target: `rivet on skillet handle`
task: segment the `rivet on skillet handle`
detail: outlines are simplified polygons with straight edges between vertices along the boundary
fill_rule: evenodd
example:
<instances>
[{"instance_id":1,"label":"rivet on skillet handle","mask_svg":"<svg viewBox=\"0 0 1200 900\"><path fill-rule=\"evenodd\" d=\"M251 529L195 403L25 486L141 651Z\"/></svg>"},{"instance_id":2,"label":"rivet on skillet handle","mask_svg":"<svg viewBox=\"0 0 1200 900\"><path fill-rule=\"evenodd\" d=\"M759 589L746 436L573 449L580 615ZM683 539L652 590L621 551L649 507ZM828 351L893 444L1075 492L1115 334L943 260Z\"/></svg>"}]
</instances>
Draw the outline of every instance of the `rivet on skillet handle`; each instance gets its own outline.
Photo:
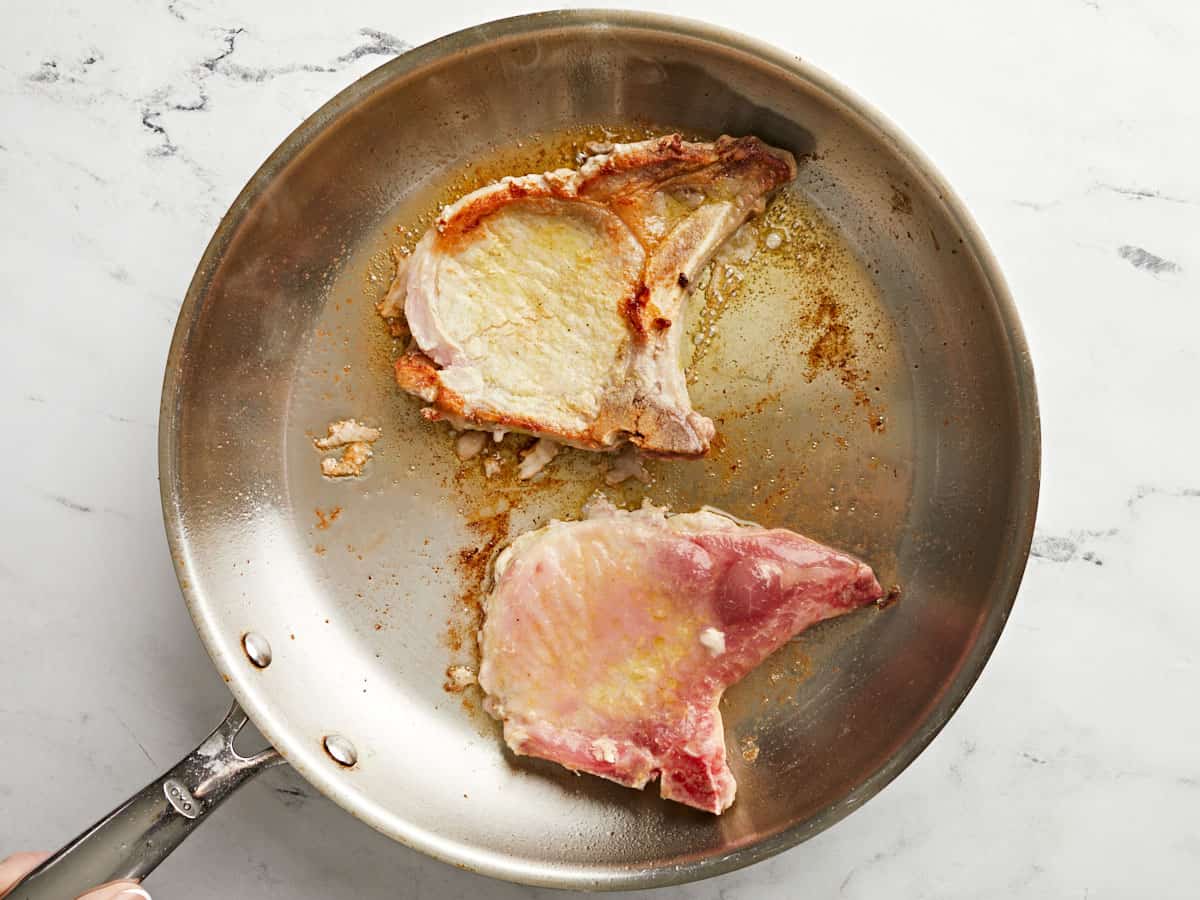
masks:
<instances>
[{"instance_id":1,"label":"rivet on skillet handle","mask_svg":"<svg viewBox=\"0 0 1200 900\"><path fill-rule=\"evenodd\" d=\"M242 642L244 651L254 666L261 669L269 666L272 660L272 651L268 640L257 632L247 632L243 635Z\"/></svg>"},{"instance_id":2,"label":"rivet on skillet handle","mask_svg":"<svg viewBox=\"0 0 1200 900\"><path fill-rule=\"evenodd\" d=\"M345 767L353 767L357 762L357 751L353 744L343 736L336 734L332 734L325 737L324 742L324 747L328 755L335 761Z\"/></svg>"},{"instance_id":3,"label":"rivet on skillet handle","mask_svg":"<svg viewBox=\"0 0 1200 900\"><path fill-rule=\"evenodd\" d=\"M5 900L61 900L79 895L94 887L116 880L141 881L221 804L233 791L260 772L285 761L273 748L245 758L234 751L233 742L248 718L235 702L225 720L199 747L164 774L57 852L17 883Z\"/></svg>"}]
</instances>

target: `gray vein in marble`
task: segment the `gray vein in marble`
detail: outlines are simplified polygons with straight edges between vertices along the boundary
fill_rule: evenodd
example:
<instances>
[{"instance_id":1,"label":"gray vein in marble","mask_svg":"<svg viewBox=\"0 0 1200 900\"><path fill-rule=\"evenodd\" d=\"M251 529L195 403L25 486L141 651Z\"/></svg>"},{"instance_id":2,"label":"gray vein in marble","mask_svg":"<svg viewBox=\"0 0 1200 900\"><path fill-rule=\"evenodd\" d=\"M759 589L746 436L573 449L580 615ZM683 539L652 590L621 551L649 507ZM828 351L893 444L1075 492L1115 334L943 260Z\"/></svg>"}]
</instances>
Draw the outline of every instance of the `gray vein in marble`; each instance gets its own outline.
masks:
<instances>
[{"instance_id":1,"label":"gray vein in marble","mask_svg":"<svg viewBox=\"0 0 1200 900\"><path fill-rule=\"evenodd\" d=\"M110 182L90 169L85 165L77 160L73 160L60 154L43 149L38 151L44 154L55 161L86 176L95 183L101 185L108 185Z\"/></svg>"},{"instance_id":2,"label":"gray vein in marble","mask_svg":"<svg viewBox=\"0 0 1200 900\"><path fill-rule=\"evenodd\" d=\"M241 26L220 30L218 51L201 59L185 73L182 81L172 82L136 98L110 88L93 88L99 92L136 104L141 128L156 139L146 152L151 158L176 158L189 169L210 196L216 192L212 174L180 146L169 127L168 114L201 112L209 107L210 97L205 85L207 79L216 76L239 82L261 82L294 72L336 73L358 60L370 56L392 56L404 51L409 45L389 33L364 27L359 33L366 39L325 63L298 63L269 67L249 67L229 60L238 49L238 38L246 31ZM56 93L58 98L86 104L91 98L70 89L83 83L88 70L104 57L102 52L93 48L75 62L66 62L59 58L47 58L26 78L29 82ZM80 163L60 159L98 183L106 183L104 179ZM186 20L172 3L167 9L176 19ZM181 89L187 93L183 98L178 95Z\"/></svg>"},{"instance_id":3,"label":"gray vein in marble","mask_svg":"<svg viewBox=\"0 0 1200 900\"><path fill-rule=\"evenodd\" d=\"M95 511L94 507L84 504L61 495L53 494L46 494L47 498L68 509L84 513L90 513Z\"/></svg>"},{"instance_id":4,"label":"gray vein in marble","mask_svg":"<svg viewBox=\"0 0 1200 900\"><path fill-rule=\"evenodd\" d=\"M1089 540L1113 537L1119 533L1119 529L1094 530L1082 529L1070 532L1069 535L1039 535L1035 537L1030 549L1030 556L1035 559L1058 563L1070 562L1078 556L1081 560L1098 566L1103 565L1103 561L1095 551L1090 549L1080 553L1081 544Z\"/></svg>"},{"instance_id":5,"label":"gray vein in marble","mask_svg":"<svg viewBox=\"0 0 1200 900\"><path fill-rule=\"evenodd\" d=\"M226 29L224 35L224 48L218 55L201 61L201 65L210 71L214 71L219 63L233 54L236 47L236 38L246 30L241 27Z\"/></svg>"},{"instance_id":6,"label":"gray vein in marble","mask_svg":"<svg viewBox=\"0 0 1200 900\"><path fill-rule=\"evenodd\" d=\"M1189 206L1198 204L1195 200L1150 188L1130 187L1097 180L1080 193L1043 200L1013 199L1013 205L1037 212L1041 212L1061 206L1068 200L1077 199L1082 195L1105 193L1135 201L1150 201Z\"/></svg>"},{"instance_id":7,"label":"gray vein in marble","mask_svg":"<svg viewBox=\"0 0 1200 900\"><path fill-rule=\"evenodd\" d=\"M36 82L51 83L58 80L60 77L56 62L52 60L42 61L40 68L34 73L29 76L29 80Z\"/></svg>"},{"instance_id":8,"label":"gray vein in marble","mask_svg":"<svg viewBox=\"0 0 1200 900\"><path fill-rule=\"evenodd\" d=\"M177 155L179 148L161 122L162 117L167 111L184 112L198 112L207 109L209 97L203 86L203 79L209 76L201 73L198 78L191 79L196 89L198 99L188 102L167 101L171 88L163 88L152 93L143 107L141 121L143 127L161 138L161 143L149 151L151 156L163 157ZM211 73L215 71L218 64L234 52L237 38L245 30L239 27L225 30L222 37L223 49L215 55L200 61L199 68ZM198 175L202 175L198 166L192 164Z\"/></svg>"},{"instance_id":9,"label":"gray vein in marble","mask_svg":"<svg viewBox=\"0 0 1200 900\"><path fill-rule=\"evenodd\" d=\"M961 741L962 755L948 766L947 771L953 781L959 784L964 782L963 768L977 751L978 747L976 742L969 739Z\"/></svg>"},{"instance_id":10,"label":"gray vein in marble","mask_svg":"<svg viewBox=\"0 0 1200 900\"><path fill-rule=\"evenodd\" d=\"M1025 200L1014 200L1013 204L1019 207L1029 209L1038 212L1042 212L1052 208L1061 204L1062 200L1057 200L1040 202Z\"/></svg>"},{"instance_id":11,"label":"gray vein in marble","mask_svg":"<svg viewBox=\"0 0 1200 900\"><path fill-rule=\"evenodd\" d=\"M335 73L347 65L367 56L392 56L400 54L409 48L409 44L386 32L369 28L361 28L359 34L369 39L337 57L329 64L295 63L272 67L251 67L228 61L236 49L236 37L245 30L240 28L226 31L226 51L203 65L211 71L244 81L261 82L281 76L299 72L318 73Z\"/></svg>"},{"instance_id":12,"label":"gray vein in marble","mask_svg":"<svg viewBox=\"0 0 1200 900\"><path fill-rule=\"evenodd\" d=\"M1135 492L1127 502L1127 507L1131 509L1144 500L1151 497L1162 496L1171 498L1188 499L1200 498L1200 488L1188 487L1171 489L1148 484L1138 485Z\"/></svg>"},{"instance_id":13,"label":"gray vein in marble","mask_svg":"<svg viewBox=\"0 0 1200 900\"><path fill-rule=\"evenodd\" d=\"M1060 536L1035 537L1030 550L1030 555L1036 558L1048 560L1054 562L1067 562L1074 558L1078 549L1077 544L1071 539Z\"/></svg>"},{"instance_id":14,"label":"gray vein in marble","mask_svg":"<svg viewBox=\"0 0 1200 900\"><path fill-rule=\"evenodd\" d=\"M1149 272L1153 274L1174 273L1181 270L1179 264L1156 255L1142 248L1131 245L1122 245L1118 250L1118 255L1135 267Z\"/></svg>"},{"instance_id":15,"label":"gray vein in marble","mask_svg":"<svg viewBox=\"0 0 1200 900\"><path fill-rule=\"evenodd\" d=\"M151 156L169 156L175 154L178 148L170 138L166 130L157 120L161 118L163 113L144 108L141 115L141 124L148 130L162 138L162 143L150 151Z\"/></svg>"},{"instance_id":16,"label":"gray vein in marble","mask_svg":"<svg viewBox=\"0 0 1200 900\"><path fill-rule=\"evenodd\" d=\"M159 765L155 760L133 730L123 718L110 706L109 710L113 715L115 719L138 747L149 762L157 768Z\"/></svg>"},{"instance_id":17,"label":"gray vein in marble","mask_svg":"<svg viewBox=\"0 0 1200 900\"><path fill-rule=\"evenodd\" d=\"M40 495L68 510L85 514L97 513L114 516L127 521L133 521L135 517L128 513L112 507L97 507L60 494L44 493Z\"/></svg>"},{"instance_id":18,"label":"gray vein in marble","mask_svg":"<svg viewBox=\"0 0 1200 900\"><path fill-rule=\"evenodd\" d=\"M157 422L100 410L67 406L59 404L59 408L68 410L73 414L84 416L99 416L113 423L124 425L135 425L146 428L157 428ZM29 402L45 406L49 401L41 395L29 394L24 398Z\"/></svg>"},{"instance_id":19,"label":"gray vein in marble","mask_svg":"<svg viewBox=\"0 0 1200 900\"><path fill-rule=\"evenodd\" d=\"M1067 563L1077 559L1099 566L1105 564L1095 550L1083 546L1099 539L1112 538L1121 533L1121 529L1112 527L1104 529L1075 529L1063 535L1036 534L1030 549L1030 558L1055 563ZM1158 496L1179 499L1200 499L1200 488L1187 487L1179 488L1168 488L1145 484L1139 486L1126 502L1126 507L1133 516L1135 507L1145 499Z\"/></svg>"},{"instance_id":20,"label":"gray vein in marble","mask_svg":"<svg viewBox=\"0 0 1200 900\"><path fill-rule=\"evenodd\" d=\"M188 81L195 90L195 98L184 102L170 99L174 89L170 85L157 89L142 100L140 114L142 127L160 139L159 143L147 152L154 157L179 157L192 168L198 178L211 186L208 174L195 162L183 154L162 120L167 112L198 112L207 110L210 98L204 83L214 75L245 82L261 83L280 76L295 73L336 73L357 60L370 56L395 56L411 46L387 32L369 28L360 29L359 34L368 39L324 64L308 63L293 63L270 67L249 67L231 60L238 48L238 38L247 31L242 27L229 27L220 31L220 52L200 60L190 74Z\"/></svg>"},{"instance_id":21,"label":"gray vein in marble","mask_svg":"<svg viewBox=\"0 0 1200 900\"><path fill-rule=\"evenodd\" d=\"M60 59L50 58L43 60L38 68L27 76L28 81L38 84L51 85L59 82L73 84L78 84L87 73L88 69L104 58L102 52L91 47L84 57L72 63L60 63Z\"/></svg>"},{"instance_id":22,"label":"gray vein in marble","mask_svg":"<svg viewBox=\"0 0 1200 900\"><path fill-rule=\"evenodd\" d=\"M1136 200L1154 200L1177 204L1191 204L1191 200L1166 194L1156 190L1124 187L1107 183L1099 182L1094 185L1093 190L1101 190Z\"/></svg>"},{"instance_id":23,"label":"gray vein in marble","mask_svg":"<svg viewBox=\"0 0 1200 900\"><path fill-rule=\"evenodd\" d=\"M899 838L888 847L875 853L864 861L851 868L839 886L839 894L845 894L848 887L859 873L875 866L891 857L901 854L913 843L907 834L901 834Z\"/></svg>"}]
</instances>

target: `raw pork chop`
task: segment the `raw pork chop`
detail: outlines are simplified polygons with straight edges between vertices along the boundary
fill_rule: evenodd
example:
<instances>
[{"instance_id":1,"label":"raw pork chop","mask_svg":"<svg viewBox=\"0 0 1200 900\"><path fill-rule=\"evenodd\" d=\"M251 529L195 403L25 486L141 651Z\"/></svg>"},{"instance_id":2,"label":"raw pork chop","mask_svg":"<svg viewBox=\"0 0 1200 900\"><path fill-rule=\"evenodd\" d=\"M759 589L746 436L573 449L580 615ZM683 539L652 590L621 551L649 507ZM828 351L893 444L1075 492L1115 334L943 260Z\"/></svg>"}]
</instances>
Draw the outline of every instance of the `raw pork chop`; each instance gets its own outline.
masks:
<instances>
[{"instance_id":1,"label":"raw pork chop","mask_svg":"<svg viewBox=\"0 0 1200 900\"><path fill-rule=\"evenodd\" d=\"M488 696L484 707L503 722L505 740L515 753L543 758L638 789L661 774L661 796L718 814L733 802L736 784L726 764L719 700L725 691L789 639L813 624L878 600L884 594L870 568L857 560L787 530L744 525L711 510L672 516L651 506L635 512L619 511L601 498L589 505L585 521L556 523L521 536L496 559L496 584L486 602L479 682Z\"/></svg>"},{"instance_id":2,"label":"raw pork chop","mask_svg":"<svg viewBox=\"0 0 1200 900\"><path fill-rule=\"evenodd\" d=\"M604 148L578 168L502 180L469 194L445 209L402 267L381 310L385 316L404 312L416 346L396 362L397 384L431 404L424 412L429 419L447 418L458 427L497 431L518 430L588 449L606 450L628 440L650 454L689 457L706 453L714 430L710 420L692 410L680 361L683 302L694 280L724 240L765 204L766 194L796 176L794 157L751 137L718 139L715 143L691 143L673 135Z\"/></svg>"}]
</instances>

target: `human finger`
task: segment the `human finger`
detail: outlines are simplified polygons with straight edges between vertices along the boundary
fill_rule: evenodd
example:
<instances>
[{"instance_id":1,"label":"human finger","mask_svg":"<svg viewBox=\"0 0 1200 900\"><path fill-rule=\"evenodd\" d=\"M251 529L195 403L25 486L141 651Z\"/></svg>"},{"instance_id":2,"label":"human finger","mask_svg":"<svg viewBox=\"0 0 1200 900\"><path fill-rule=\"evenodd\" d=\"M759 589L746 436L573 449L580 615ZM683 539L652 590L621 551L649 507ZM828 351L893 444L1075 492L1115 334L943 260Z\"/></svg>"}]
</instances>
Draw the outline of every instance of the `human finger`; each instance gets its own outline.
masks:
<instances>
[{"instance_id":1,"label":"human finger","mask_svg":"<svg viewBox=\"0 0 1200 900\"><path fill-rule=\"evenodd\" d=\"M13 886L25 875L47 858L50 854L42 852L22 852L8 857L0 862L0 897L6 895Z\"/></svg>"}]
</instances>

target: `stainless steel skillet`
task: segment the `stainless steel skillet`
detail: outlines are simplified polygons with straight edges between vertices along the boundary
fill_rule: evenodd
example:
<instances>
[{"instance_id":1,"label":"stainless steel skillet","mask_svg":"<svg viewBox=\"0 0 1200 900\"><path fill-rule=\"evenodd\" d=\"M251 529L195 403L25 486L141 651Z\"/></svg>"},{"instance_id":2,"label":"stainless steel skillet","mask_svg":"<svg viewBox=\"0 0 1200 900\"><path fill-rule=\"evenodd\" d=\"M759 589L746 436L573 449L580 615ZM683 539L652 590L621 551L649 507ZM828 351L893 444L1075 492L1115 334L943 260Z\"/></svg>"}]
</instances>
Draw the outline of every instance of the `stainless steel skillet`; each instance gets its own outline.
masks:
<instances>
[{"instance_id":1,"label":"stainless steel skillet","mask_svg":"<svg viewBox=\"0 0 1200 900\"><path fill-rule=\"evenodd\" d=\"M1017 592L1033 528L1039 480L1039 428L1032 370L1013 304L990 252L962 205L925 158L873 109L804 62L754 41L698 23L644 14L580 11L521 16L460 32L407 53L351 85L298 128L253 176L220 225L197 269L179 318L164 383L160 425L160 473L165 522L182 590L203 641L241 706L276 749L244 761L229 749L239 711L192 755L22 883L13 897L61 897L111 877L145 875L242 780L283 758L351 813L399 841L471 870L531 884L596 889L643 887L701 879L770 856L830 826L879 791L924 748L962 701L994 647ZM691 362L695 405L717 420L721 438L708 460L652 464L653 484L613 490L624 503L645 496L683 510L710 503L747 518L791 527L858 553L904 591L901 603L823 626L788 647L730 694L723 710L740 790L735 807L718 819L506 753L472 697L443 690L446 666L470 654L470 603L481 563L507 536L552 516L570 516L602 481L603 465L582 453L565 456L538 486L489 481L454 457L447 434L424 423L387 377L393 347L370 308L389 277L387 248L441 196L487 176L479 159L533 165L548 135L593 133L601 126L756 134L805 158L790 214L772 221L795 252L732 292ZM364 478L346 484L323 480L311 439L327 422L353 414L385 429Z\"/></svg>"}]
</instances>

